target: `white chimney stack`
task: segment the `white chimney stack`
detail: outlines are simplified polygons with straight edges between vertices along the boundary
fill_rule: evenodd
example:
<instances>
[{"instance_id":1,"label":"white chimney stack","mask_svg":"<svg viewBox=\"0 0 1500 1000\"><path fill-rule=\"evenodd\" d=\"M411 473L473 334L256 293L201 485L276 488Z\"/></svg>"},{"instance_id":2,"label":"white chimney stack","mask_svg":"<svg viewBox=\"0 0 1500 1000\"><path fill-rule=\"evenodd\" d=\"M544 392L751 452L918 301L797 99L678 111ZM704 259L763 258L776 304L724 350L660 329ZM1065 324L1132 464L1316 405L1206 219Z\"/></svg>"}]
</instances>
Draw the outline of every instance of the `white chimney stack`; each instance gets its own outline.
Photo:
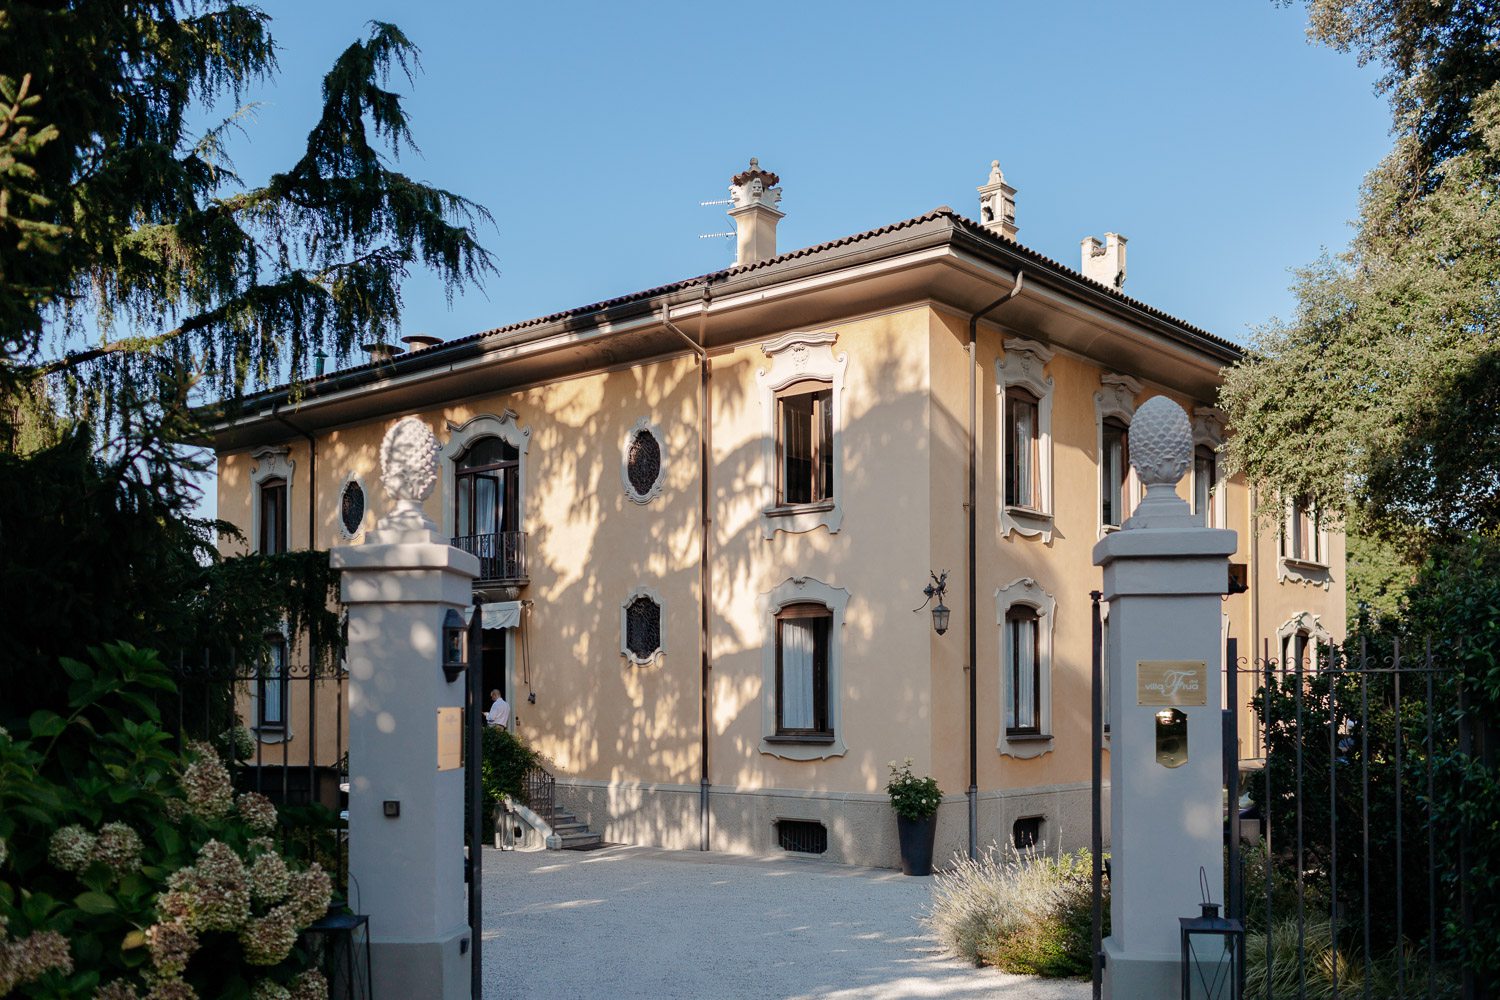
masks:
<instances>
[{"instance_id":1,"label":"white chimney stack","mask_svg":"<svg viewBox=\"0 0 1500 1000\"><path fill-rule=\"evenodd\" d=\"M1014 241L1018 228L1015 221L1015 201L1016 189L1006 183L998 161L992 160L988 182L977 188L980 196L980 218L985 229Z\"/></svg>"},{"instance_id":2,"label":"white chimney stack","mask_svg":"<svg viewBox=\"0 0 1500 1000\"><path fill-rule=\"evenodd\" d=\"M1115 289L1121 289L1126 279L1126 238L1114 233L1105 233L1105 243L1090 235L1081 241L1081 272L1087 277Z\"/></svg>"},{"instance_id":3,"label":"white chimney stack","mask_svg":"<svg viewBox=\"0 0 1500 1000\"><path fill-rule=\"evenodd\" d=\"M757 159L752 156L748 169L734 176L729 187L731 206L727 214L736 222L738 254L735 265L744 265L776 257L776 226L785 215L775 207L780 201L779 177L775 174L761 169Z\"/></svg>"}]
</instances>

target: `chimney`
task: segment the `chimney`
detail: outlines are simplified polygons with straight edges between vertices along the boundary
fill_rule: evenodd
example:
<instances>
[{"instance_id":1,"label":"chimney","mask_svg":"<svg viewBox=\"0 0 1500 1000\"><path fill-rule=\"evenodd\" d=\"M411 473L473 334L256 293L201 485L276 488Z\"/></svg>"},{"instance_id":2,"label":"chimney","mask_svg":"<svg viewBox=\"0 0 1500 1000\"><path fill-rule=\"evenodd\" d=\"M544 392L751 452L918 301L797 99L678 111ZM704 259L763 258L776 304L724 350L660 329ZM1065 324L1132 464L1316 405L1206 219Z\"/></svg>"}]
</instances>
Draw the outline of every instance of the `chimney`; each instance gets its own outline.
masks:
<instances>
[{"instance_id":1,"label":"chimney","mask_svg":"<svg viewBox=\"0 0 1500 1000\"><path fill-rule=\"evenodd\" d=\"M736 266L748 264L776 257L776 225L785 215L775 207L780 201L779 177L775 174L761 169L757 159L752 156L748 169L734 176L729 187L731 207L727 213L735 222L737 233L737 252Z\"/></svg>"},{"instance_id":2,"label":"chimney","mask_svg":"<svg viewBox=\"0 0 1500 1000\"><path fill-rule=\"evenodd\" d=\"M401 341L407 345L408 350L414 353L442 343L442 338L427 334L420 333L402 336Z\"/></svg>"},{"instance_id":3,"label":"chimney","mask_svg":"<svg viewBox=\"0 0 1500 1000\"><path fill-rule=\"evenodd\" d=\"M1018 228L1015 221L1015 200L1016 190L1005 182L998 160L992 160L988 182L977 188L980 196L980 218L985 229L1014 241Z\"/></svg>"},{"instance_id":4,"label":"chimney","mask_svg":"<svg viewBox=\"0 0 1500 1000\"><path fill-rule=\"evenodd\" d=\"M1104 245L1092 235L1081 241L1081 272L1087 277L1115 289L1121 289L1126 279L1126 238L1114 233L1106 233Z\"/></svg>"},{"instance_id":5,"label":"chimney","mask_svg":"<svg viewBox=\"0 0 1500 1000\"><path fill-rule=\"evenodd\" d=\"M362 344L362 349L368 354L370 363L381 363L393 361L397 356L405 353L405 349L398 346L376 342Z\"/></svg>"}]
</instances>

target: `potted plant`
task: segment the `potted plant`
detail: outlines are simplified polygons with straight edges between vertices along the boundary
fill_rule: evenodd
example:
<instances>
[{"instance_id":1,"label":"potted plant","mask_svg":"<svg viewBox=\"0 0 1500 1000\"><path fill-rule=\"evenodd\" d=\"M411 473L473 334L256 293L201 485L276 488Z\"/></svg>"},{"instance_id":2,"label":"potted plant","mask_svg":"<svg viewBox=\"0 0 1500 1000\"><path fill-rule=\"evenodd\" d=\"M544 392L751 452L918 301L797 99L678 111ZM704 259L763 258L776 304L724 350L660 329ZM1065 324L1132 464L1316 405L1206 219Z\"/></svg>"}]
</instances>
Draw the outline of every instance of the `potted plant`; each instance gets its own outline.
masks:
<instances>
[{"instance_id":1,"label":"potted plant","mask_svg":"<svg viewBox=\"0 0 1500 1000\"><path fill-rule=\"evenodd\" d=\"M890 761L891 777L886 787L897 818L902 872L907 875L918 876L931 875L932 859L936 827L936 816L943 794L933 777L916 777L911 770L912 758L908 757L900 764Z\"/></svg>"}]
</instances>

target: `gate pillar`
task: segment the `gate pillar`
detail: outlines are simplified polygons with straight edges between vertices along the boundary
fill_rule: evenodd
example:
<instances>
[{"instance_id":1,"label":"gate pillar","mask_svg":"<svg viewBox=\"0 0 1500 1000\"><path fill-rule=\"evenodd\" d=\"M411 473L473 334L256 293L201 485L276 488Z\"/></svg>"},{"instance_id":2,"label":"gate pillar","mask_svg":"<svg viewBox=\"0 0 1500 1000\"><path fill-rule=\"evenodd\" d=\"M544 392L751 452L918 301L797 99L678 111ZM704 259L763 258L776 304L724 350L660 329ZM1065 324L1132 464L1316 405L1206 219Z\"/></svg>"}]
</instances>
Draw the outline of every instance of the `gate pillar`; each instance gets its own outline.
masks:
<instances>
[{"instance_id":1,"label":"gate pillar","mask_svg":"<svg viewBox=\"0 0 1500 1000\"><path fill-rule=\"evenodd\" d=\"M382 484L394 507L360 545L335 548L329 558L342 573L342 598L348 607L349 733L349 860L351 904L369 917L372 970L378 996L465 1000L471 995L470 946L464 879L464 771L461 766L463 683L449 681L442 670L444 625L448 611L472 604L472 581L479 571L478 558L447 544L421 509L437 480L437 444L430 428L410 416L391 426L380 449Z\"/></svg>"},{"instance_id":2,"label":"gate pillar","mask_svg":"<svg viewBox=\"0 0 1500 1000\"><path fill-rule=\"evenodd\" d=\"M1187 413L1165 397L1153 397L1137 410L1130 429L1130 459L1148 492L1129 521L1094 547L1094 562L1103 568L1103 598L1110 602L1107 662L1110 701L1111 933L1104 941L1104 996L1121 1000L1176 997L1181 991L1179 918L1200 913L1199 870L1204 869L1216 902L1223 902L1223 822L1220 670L1222 653L1220 596L1227 591L1228 557L1237 549L1234 531L1207 528L1174 491L1192 461L1192 438Z\"/></svg>"}]
</instances>

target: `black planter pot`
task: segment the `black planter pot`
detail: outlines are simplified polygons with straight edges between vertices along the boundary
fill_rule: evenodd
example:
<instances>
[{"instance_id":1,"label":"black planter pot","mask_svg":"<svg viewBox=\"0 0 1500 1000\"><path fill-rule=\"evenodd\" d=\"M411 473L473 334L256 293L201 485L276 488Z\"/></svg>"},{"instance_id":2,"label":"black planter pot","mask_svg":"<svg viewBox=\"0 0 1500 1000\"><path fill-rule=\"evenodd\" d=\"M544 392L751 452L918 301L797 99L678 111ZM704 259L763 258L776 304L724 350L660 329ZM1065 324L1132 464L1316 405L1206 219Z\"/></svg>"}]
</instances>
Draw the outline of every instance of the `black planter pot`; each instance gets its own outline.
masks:
<instances>
[{"instance_id":1,"label":"black planter pot","mask_svg":"<svg viewBox=\"0 0 1500 1000\"><path fill-rule=\"evenodd\" d=\"M931 874L936 827L936 815L921 819L908 819L897 815L902 873L911 876L927 876Z\"/></svg>"}]
</instances>

